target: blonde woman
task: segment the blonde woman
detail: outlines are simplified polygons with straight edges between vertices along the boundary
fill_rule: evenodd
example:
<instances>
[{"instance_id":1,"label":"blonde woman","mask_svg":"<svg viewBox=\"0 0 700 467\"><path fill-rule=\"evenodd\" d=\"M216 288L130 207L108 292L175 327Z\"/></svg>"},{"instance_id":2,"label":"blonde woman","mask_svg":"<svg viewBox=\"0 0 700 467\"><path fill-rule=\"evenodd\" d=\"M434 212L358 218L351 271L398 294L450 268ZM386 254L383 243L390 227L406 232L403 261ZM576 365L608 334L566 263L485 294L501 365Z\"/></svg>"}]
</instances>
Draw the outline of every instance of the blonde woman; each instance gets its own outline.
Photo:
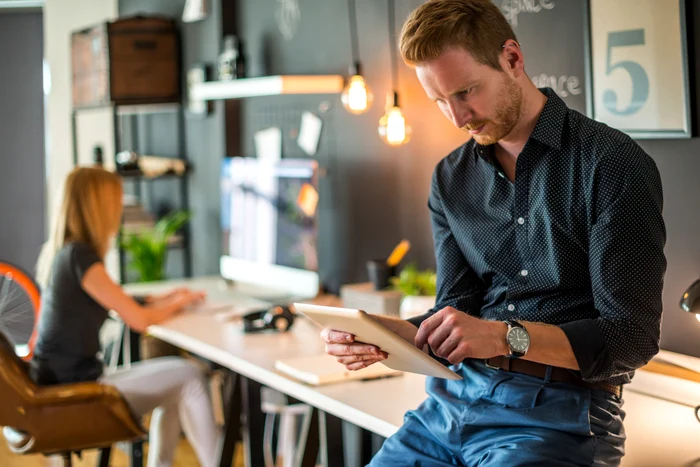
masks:
<instances>
[{"instance_id":1,"label":"blonde woman","mask_svg":"<svg viewBox=\"0 0 700 467\"><path fill-rule=\"evenodd\" d=\"M122 210L122 186L119 176L102 169L83 167L70 172L65 184L62 203L53 224L48 242L44 245L38 263L38 279L42 287L42 309L38 327L38 338L31 366L32 377L39 384L57 384L84 381L99 381L117 388L138 417L153 411L150 428L148 467L171 466L180 431L180 422L203 467L215 466L219 432L215 424L205 376L202 370L194 363L178 357L168 357L144 361L110 375L102 375L103 366L97 355L99 348L98 333L107 316L107 310L115 310L129 327L142 332L150 325L164 321L188 306L201 300L204 295L185 289L178 289L164 296L156 297L146 305L140 305L128 295L108 275L102 261L119 227Z\"/></svg>"}]
</instances>

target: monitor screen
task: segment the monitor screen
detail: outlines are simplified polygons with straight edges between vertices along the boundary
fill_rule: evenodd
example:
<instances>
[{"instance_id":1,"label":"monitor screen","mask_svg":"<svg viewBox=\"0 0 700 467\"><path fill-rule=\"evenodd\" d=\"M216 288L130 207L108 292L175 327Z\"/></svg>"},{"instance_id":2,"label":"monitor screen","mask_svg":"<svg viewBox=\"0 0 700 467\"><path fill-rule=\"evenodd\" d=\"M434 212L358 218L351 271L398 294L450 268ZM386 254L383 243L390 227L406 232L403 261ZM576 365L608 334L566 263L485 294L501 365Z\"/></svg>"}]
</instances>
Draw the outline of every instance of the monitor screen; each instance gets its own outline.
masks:
<instances>
[{"instance_id":1,"label":"monitor screen","mask_svg":"<svg viewBox=\"0 0 700 467\"><path fill-rule=\"evenodd\" d=\"M274 265L310 271L318 271L317 240L318 175L317 161L304 159L282 159L276 163L264 162L252 157L227 158L223 161L221 184L222 203L221 218L224 255L236 259L267 265Z\"/></svg>"}]
</instances>

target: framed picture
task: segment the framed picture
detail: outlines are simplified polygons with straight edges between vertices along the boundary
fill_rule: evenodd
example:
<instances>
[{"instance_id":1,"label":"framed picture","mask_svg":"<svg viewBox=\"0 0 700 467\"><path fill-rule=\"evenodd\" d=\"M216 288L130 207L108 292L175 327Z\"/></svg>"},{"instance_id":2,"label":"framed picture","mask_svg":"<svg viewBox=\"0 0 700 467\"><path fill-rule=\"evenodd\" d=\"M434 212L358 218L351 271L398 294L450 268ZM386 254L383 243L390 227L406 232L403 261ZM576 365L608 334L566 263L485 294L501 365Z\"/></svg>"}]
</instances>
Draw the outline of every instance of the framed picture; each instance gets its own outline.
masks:
<instances>
[{"instance_id":1,"label":"framed picture","mask_svg":"<svg viewBox=\"0 0 700 467\"><path fill-rule=\"evenodd\" d=\"M686 0L589 0L587 51L588 96L587 107L589 116L624 132L635 138L688 138L692 136L687 45Z\"/></svg>"}]
</instances>

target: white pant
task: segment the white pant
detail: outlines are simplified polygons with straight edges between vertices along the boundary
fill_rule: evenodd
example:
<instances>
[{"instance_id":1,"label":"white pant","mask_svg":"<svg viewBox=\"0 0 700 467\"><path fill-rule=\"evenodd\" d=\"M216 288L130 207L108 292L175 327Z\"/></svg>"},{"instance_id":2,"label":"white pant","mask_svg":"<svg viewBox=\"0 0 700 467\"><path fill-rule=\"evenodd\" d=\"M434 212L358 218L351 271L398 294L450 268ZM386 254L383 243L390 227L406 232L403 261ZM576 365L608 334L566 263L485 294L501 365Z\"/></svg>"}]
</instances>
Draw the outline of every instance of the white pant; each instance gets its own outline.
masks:
<instances>
[{"instance_id":1,"label":"white pant","mask_svg":"<svg viewBox=\"0 0 700 467\"><path fill-rule=\"evenodd\" d=\"M102 377L99 382L116 387L121 393L137 417L141 417L149 412L153 411L150 425L149 442L148 467L171 467L180 432L181 423L185 433L197 456L202 467L214 467L218 462L218 451L217 446L220 432L215 423L207 379L203 370L197 363L178 357L163 357L132 364L129 369L123 369Z\"/></svg>"}]
</instances>

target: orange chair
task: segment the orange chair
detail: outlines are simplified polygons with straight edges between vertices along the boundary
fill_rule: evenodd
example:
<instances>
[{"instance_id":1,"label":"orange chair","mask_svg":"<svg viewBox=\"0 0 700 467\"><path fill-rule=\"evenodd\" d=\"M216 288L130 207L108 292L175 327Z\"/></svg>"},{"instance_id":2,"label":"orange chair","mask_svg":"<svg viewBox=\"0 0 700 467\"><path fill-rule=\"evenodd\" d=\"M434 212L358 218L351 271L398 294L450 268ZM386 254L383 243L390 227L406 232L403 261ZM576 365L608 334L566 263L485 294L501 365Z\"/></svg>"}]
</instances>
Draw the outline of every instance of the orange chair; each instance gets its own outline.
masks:
<instances>
[{"instance_id":1,"label":"orange chair","mask_svg":"<svg viewBox=\"0 0 700 467\"><path fill-rule=\"evenodd\" d=\"M40 288L31 275L16 265L0 260L0 332L10 333L8 337L12 338L14 334L24 335L22 341L15 344L26 344L23 358L27 361L31 360L37 338L37 326L40 310ZM27 327L30 328L31 333L26 340Z\"/></svg>"},{"instance_id":2,"label":"orange chair","mask_svg":"<svg viewBox=\"0 0 700 467\"><path fill-rule=\"evenodd\" d=\"M106 448L120 441L132 441L146 436L144 429L133 415L118 390L110 386L92 382L40 387L33 383L29 376L27 363L17 356L13 346L5 336L0 333L0 419L0 424L11 451L20 454L40 453L46 455L62 455L65 467L71 467L71 453L94 448Z\"/></svg>"}]
</instances>

